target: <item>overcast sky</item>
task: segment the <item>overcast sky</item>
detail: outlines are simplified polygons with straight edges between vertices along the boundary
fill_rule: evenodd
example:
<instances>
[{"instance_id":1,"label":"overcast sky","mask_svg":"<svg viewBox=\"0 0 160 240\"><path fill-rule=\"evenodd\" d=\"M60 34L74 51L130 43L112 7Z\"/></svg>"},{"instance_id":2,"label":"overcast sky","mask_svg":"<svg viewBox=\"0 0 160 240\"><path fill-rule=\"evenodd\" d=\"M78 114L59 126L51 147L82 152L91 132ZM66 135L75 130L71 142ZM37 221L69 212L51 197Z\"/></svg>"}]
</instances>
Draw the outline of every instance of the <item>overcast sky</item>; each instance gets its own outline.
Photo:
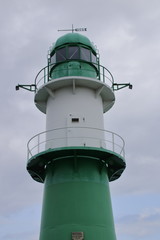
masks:
<instances>
[{"instance_id":1,"label":"overcast sky","mask_svg":"<svg viewBox=\"0 0 160 240\"><path fill-rule=\"evenodd\" d=\"M114 106L105 116L105 128L120 134L126 141L126 157L127 167L121 178L110 184L117 240L159 240L160 232L160 147L159 143L160 131L159 123L160 117L160 0L101 0L97 1L83 0L79 1L24 0L0 0L0 55L1 59L0 70L1 83L0 94L0 104L1 108L0 121L0 157L0 240L38 240L39 236L43 190L43 185L33 181L25 169L27 156L26 144L29 139L37 133L45 130L45 115L38 111L33 102L34 94L23 90L16 92L14 87L18 84L32 84L37 73L47 62L46 58L48 49L63 33L56 30L70 28L73 23L75 27L87 27L88 31L84 34L94 42L99 50L101 63L111 71L117 83L129 82L133 84L133 90L125 89L116 92L116 102Z\"/></svg>"}]
</instances>

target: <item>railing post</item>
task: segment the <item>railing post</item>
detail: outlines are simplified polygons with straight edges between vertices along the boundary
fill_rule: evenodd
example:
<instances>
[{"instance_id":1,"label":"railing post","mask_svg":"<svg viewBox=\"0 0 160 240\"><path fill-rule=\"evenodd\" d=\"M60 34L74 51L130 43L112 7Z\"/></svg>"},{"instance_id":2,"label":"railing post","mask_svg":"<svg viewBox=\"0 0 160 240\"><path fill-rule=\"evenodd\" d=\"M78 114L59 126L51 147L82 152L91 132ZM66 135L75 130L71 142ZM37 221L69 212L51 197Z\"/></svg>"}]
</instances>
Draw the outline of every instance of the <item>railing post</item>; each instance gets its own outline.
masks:
<instances>
[{"instance_id":1,"label":"railing post","mask_svg":"<svg viewBox=\"0 0 160 240\"><path fill-rule=\"evenodd\" d=\"M98 60L98 66L99 76L99 80L101 80L101 67L99 63L99 58Z\"/></svg>"},{"instance_id":2,"label":"railing post","mask_svg":"<svg viewBox=\"0 0 160 240\"><path fill-rule=\"evenodd\" d=\"M68 131L69 131L67 126L66 129L66 148L68 145Z\"/></svg>"},{"instance_id":3,"label":"railing post","mask_svg":"<svg viewBox=\"0 0 160 240\"><path fill-rule=\"evenodd\" d=\"M48 62L47 73L47 82L49 82L49 64Z\"/></svg>"},{"instance_id":4,"label":"railing post","mask_svg":"<svg viewBox=\"0 0 160 240\"><path fill-rule=\"evenodd\" d=\"M125 154L124 145L124 143L120 152L120 156L121 154L125 159Z\"/></svg>"},{"instance_id":5,"label":"railing post","mask_svg":"<svg viewBox=\"0 0 160 240\"><path fill-rule=\"evenodd\" d=\"M27 160L28 160L30 156L29 155L29 147L27 147Z\"/></svg>"},{"instance_id":6,"label":"railing post","mask_svg":"<svg viewBox=\"0 0 160 240\"><path fill-rule=\"evenodd\" d=\"M105 71L104 73L105 68L103 66L103 81L105 84Z\"/></svg>"},{"instance_id":7,"label":"railing post","mask_svg":"<svg viewBox=\"0 0 160 240\"><path fill-rule=\"evenodd\" d=\"M46 83L46 68L44 68L44 83Z\"/></svg>"},{"instance_id":8,"label":"railing post","mask_svg":"<svg viewBox=\"0 0 160 240\"><path fill-rule=\"evenodd\" d=\"M113 153L115 150L115 145L114 140L115 142L114 137L114 133L112 131L112 137L113 149Z\"/></svg>"},{"instance_id":9,"label":"railing post","mask_svg":"<svg viewBox=\"0 0 160 240\"><path fill-rule=\"evenodd\" d=\"M31 153L29 145L30 141L27 143L27 159L28 161L31 156L32 158L32 153Z\"/></svg>"},{"instance_id":10,"label":"railing post","mask_svg":"<svg viewBox=\"0 0 160 240\"><path fill-rule=\"evenodd\" d=\"M38 144L37 146L38 154L40 149L39 150L40 145L39 147L40 141L40 134L38 134L37 138L38 136Z\"/></svg>"}]
</instances>

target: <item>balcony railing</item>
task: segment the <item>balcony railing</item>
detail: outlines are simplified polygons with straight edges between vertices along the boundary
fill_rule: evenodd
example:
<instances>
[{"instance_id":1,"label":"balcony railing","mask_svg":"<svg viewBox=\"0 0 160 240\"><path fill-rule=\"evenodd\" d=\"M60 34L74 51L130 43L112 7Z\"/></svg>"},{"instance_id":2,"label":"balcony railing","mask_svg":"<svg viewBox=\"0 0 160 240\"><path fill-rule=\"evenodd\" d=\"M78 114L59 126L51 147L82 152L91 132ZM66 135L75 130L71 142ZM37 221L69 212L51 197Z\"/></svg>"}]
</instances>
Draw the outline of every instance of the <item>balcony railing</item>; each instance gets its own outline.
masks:
<instances>
[{"instance_id":1,"label":"balcony railing","mask_svg":"<svg viewBox=\"0 0 160 240\"><path fill-rule=\"evenodd\" d=\"M113 76L109 70L103 66L95 63L93 63L93 64L97 70L94 70L94 67L93 70L84 68L84 70L90 72L90 73L93 72L97 71L98 73L97 77L96 79L105 83L111 87L112 89L114 84L114 80ZM50 70L55 64L51 64L41 69L38 73L35 79L36 92L38 88L44 84L52 80L52 79L49 74ZM69 69L67 69L63 68L64 71ZM83 68L80 69L83 71ZM55 70L58 71L62 71L60 70ZM73 67L72 70L74 70ZM65 62L67 62L66 60Z\"/></svg>"},{"instance_id":2,"label":"balcony railing","mask_svg":"<svg viewBox=\"0 0 160 240\"><path fill-rule=\"evenodd\" d=\"M125 143L121 136L117 135L117 134L110 131L105 130L96 128L80 127L67 127L65 128L60 128L54 129L47 131L42 132L32 137L27 144L28 158L29 159L33 156L41 152L45 151L49 149L53 149L63 147L71 147L75 146L79 147L83 146L84 147L96 147L106 149L120 155L124 158L125 156L125 151L124 149Z\"/></svg>"}]
</instances>

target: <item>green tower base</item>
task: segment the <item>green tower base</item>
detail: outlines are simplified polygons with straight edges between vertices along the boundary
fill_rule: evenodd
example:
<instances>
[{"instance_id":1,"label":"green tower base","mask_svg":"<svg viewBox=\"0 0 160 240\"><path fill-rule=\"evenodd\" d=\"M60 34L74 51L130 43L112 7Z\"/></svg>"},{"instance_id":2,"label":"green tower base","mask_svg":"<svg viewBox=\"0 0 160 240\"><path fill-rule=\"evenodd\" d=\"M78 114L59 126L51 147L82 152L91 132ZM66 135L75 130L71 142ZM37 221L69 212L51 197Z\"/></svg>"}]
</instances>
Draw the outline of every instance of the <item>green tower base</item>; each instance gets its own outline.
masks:
<instances>
[{"instance_id":1,"label":"green tower base","mask_svg":"<svg viewBox=\"0 0 160 240\"><path fill-rule=\"evenodd\" d=\"M116 240L112 210L109 187L109 180L111 181L119 177L125 168L125 162L121 156L103 149L82 147L67 147L69 148L53 149L40 153L31 158L28 162L27 168L33 178L37 181L43 182L45 183L42 216L40 236L40 240L70 240L75 238L71 236L77 236L76 234L81 233L83 237L74 239L95 240Z\"/></svg>"}]
</instances>

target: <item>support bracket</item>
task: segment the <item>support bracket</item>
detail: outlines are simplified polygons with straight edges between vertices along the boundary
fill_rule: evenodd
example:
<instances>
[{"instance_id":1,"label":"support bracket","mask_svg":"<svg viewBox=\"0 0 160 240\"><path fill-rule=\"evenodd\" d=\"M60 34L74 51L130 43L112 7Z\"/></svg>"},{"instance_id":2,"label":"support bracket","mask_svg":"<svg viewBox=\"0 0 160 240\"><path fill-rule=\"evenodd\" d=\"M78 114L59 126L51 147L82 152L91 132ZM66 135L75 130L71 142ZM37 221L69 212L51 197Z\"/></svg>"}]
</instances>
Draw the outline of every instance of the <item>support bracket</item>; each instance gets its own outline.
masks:
<instances>
[{"instance_id":1,"label":"support bracket","mask_svg":"<svg viewBox=\"0 0 160 240\"><path fill-rule=\"evenodd\" d=\"M36 92L36 85L35 84L27 85L19 85L19 84L14 88L17 90L19 90L21 88L32 92Z\"/></svg>"},{"instance_id":2,"label":"support bracket","mask_svg":"<svg viewBox=\"0 0 160 240\"><path fill-rule=\"evenodd\" d=\"M101 87L96 90L96 98L99 96L104 88L104 86Z\"/></svg>"},{"instance_id":3,"label":"support bracket","mask_svg":"<svg viewBox=\"0 0 160 240\"><path fill-rule=\"evenodd\" d=\"M113 91L116 91L126 87L130 87L128 88L131 89L134 87L129 83L123 83L119 84L117 83L113 83L112 87Z\"/></svg>"},{"instance_id":4,"label":"support bracket","mask_svg":"<svg viewBox=\"0 0 160 240\"><path fill-rule=\"evenodd\" d=\"M45 88L45 89L52 98L53 100L55 97L54 92L50 89L46 87Z\"/></svg>"},{"instance_id":5,"label":"support bracket","mask_svg":"<svg viewBox=\"0 0 160 240\"><path fill-rule=\"evenodd\" d=\"M76 92L76 85L75 80L74 78L72 84L73 82L73 93L75 96Z\"/></svg>"}]
</instances>

